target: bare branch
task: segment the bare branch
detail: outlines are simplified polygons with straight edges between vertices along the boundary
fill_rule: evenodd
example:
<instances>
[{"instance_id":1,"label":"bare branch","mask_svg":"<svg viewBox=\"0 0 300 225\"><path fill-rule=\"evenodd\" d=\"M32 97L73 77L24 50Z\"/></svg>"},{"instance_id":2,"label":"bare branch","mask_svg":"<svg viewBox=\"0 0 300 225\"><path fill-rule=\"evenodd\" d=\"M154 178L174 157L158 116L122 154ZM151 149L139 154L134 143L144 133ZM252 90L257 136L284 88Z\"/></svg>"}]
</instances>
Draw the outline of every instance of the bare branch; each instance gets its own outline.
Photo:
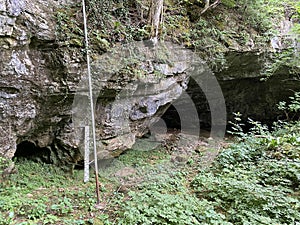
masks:
<instances>
[{"instance_id":1,"label":"bare branch","mask_svg":"<svg viewBox=\"0 0 300 225\"><path fill-rule=\"evenodd\" d=\"M207 11L207 10L211 8L215 8L221 1L222 0L218 0L213 3L210 5L210 1L209 0L205 0L205 6L203 10L201 11L200 15L201 15Z\"/></svg>"}]
</instances>

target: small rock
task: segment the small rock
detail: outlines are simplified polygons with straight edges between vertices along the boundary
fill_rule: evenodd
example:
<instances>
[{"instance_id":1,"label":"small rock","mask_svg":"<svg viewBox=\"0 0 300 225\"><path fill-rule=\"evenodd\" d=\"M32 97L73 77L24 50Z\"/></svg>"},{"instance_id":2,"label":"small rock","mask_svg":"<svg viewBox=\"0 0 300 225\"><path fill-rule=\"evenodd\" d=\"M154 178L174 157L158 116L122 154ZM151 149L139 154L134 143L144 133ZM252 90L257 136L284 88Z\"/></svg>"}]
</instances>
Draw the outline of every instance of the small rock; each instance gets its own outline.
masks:
<instances>
[{"instance_id":1,"label":"small rock","mask_svg":"<svg viewBox=\"0 0 300 225\"><path fill-rule=\"evenodd\" d=\"M100 204L96 204L95 207L97 209L101 210L105 209L107 204L105 203L98 203Z\"/></svg>"},{"instance_id":2,"label":"small rock","mask_svg":"<svg viewBox=\"0 0 300 225\"><path fill-rule=\"evenodd\" d=\"M176 163L184 163L188 161L188 160L187 156L183 155L177 155L172 157L171 158L171 162Z\"/></svg>"},{"instance_id":3,"label":"small rock","mask_svg":"<svg viewBox=\"0 0 300 225\"><path fill-rule=\"evenodd\" d=\"M130 167L124 167L124 168L116 172L115 175L117 177L122 177L120 178L128 177L128 176L136 174L136 170L134 168Z\"/></svg>"}]
</instances>

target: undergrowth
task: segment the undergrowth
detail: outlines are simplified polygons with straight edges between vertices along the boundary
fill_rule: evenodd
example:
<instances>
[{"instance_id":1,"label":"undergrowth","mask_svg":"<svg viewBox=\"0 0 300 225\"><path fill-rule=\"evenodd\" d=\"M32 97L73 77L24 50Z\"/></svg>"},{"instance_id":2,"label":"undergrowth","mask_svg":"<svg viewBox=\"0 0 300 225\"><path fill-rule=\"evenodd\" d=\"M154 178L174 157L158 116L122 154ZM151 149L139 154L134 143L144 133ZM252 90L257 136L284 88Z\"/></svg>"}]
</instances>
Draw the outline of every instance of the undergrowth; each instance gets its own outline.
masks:
<instances>
[{"instance_id":1,"label":"undergrowth","mask_svg":"<svg viewBox=\"0 0 300 225\"><path fill-rule=\"evenodd\" d=\"M221 152L212 166L206 169L199 169L196 176L191 180L189 176L197 168L191 167L176 175L160 181L146 183L137 190L130 192L124 201L117 201L120 207L118 224L238 224L300 224L300 199L299 195L300 173L300 138L300 122L280 125L272 132L257 127L229 147Z\"/></svg>"},{"instance_id":2,"label":"undergrowth","mask_svg":"<svg viewBox=\"0 0 300 225\"><path fill-rule=\"evenodd\" d=\"M133 167L137 172L133 177L137 182L124 193L115 192L117 186L110 180L100 179L103 186L101 193L107 205L105 210L95 208L95 195L93 182L82 183L82 171L75 171L74 177L67 177L63 172L51 165L34 163L29 161L23 161L16 164L19 172L0 185L0 225L24 224L129 224L233 224L300 224L300 195L299 191L300 179L300 122L278 124L273 132L261 127L261 123L256 123L256 128L247 134L241 135L238 130L239 139L221 152L211 166L203 168L195 156L193 164L175 165L170 163L167 151L130 151L119 158L123 165ZM109 202L105 196L111 196Z\"/></svg>"},{"instance_id":3,"label":"undergrowth","mask_svg":"<svg viewBox=\"0 0 300 225\"><path fill-rule=\"evenodd\" d=\"M30 161L23 161L15 163L19 173L13 175L3 183L0 184L0 225L9 225L16 224L20 225L47 224L92 224L94 217L90 215L96 211L94 207L95 203L94 185L90 183L83 184L82 179L82 171L76 171L74 177L66 177L65 173L52 165L37 163Z\"/></svg>"}]
</instances>

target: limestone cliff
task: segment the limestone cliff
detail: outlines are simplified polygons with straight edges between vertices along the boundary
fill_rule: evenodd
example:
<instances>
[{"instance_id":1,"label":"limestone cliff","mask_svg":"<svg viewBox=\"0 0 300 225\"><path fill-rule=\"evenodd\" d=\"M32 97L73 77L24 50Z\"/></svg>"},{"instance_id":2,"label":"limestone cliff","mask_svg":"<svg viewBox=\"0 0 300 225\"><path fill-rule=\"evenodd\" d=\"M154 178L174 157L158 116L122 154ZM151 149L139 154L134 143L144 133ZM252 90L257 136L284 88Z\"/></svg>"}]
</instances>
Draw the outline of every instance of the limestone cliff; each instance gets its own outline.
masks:
<instances>
[{"instance_id":1,"label":"limestone cliff","mask_svg":"<svg viewBox=\"0 0 300 225\"><path fill-rule=\"evenodd\" d=\"M15 154L18 144L20 149L19 155L36 154L38 158L49 163L72 165L82 158L80 151L82 145L83 127L89 124L87 116L75 121L79 125L75 128L72 119L75 110L78 116L78 110L89 108L87 96L84 92L87 71L86 70L85 53L81 47L59 44L56 34L56 10L64 5L72 4L75 2L54 1L34 1L18 0L12 1L7 0L1 1L0 44L0 78L0 151L1 155L7 158L12 158ZM165 111L172 101L179 97L183 91L187 88L188 76L185 72L189 61L189 57L184 49L174 49L179 55L166 55L162 52L163 57L167 57L165 61L156 62L153 60L160 60L160 56L151 56L152 47L143 42L141 48L150 54L143 59L138 58L133 62L129 55L112 55L109 62L110 71L102 69L105 61L99 59L102 53L93 53L92 71L93 75L94 88L99 91L96 101L96 112L97 134L102 158L116 156L133 145L136 137L144 134L149 126L156 121ZM136 95L118 103L117 108L115 103L117 96L125 88L129 90ZM120 64L118 70L112 71L113 64ZM121 121L129 121L126 127ZM130 62L121 64L122 59ZM173 46L165 45L168 50ZM108 77L104 77L107 73L112 74ZM83 115L88 115L88 110ZM145 93L146 89L151 90ZM130 51L130 47L125 50ZM168 63L172 64L171 68Z\"/></svg>"},{"instance_id":2,"label":"limestone cliff","mask_svg":"<svg viewBox=\"0 0 300 225\"><path fill-rule=\"evenodd\" d=\"M82 144L82 130L74 129L74 110L88 108L86 90L81 85L86 79L86 65L82 31L82 19L80 2L64 0L35 1L23 0L0 0L0 154L9 159L15 155L18 144L21 150L39 152L38 157L49 163L73 165L82 158L80 151ZM130 18L131 24L125 26L127 20L122 13L122 7L117 4L108 12L103 9L100 21L105 26L102 30L91 22L92 64L93 79L99 94L96 101L96 113L97 133L103 153L100 157L116 156L126 149L131 147L137 137L142 136L148 129L186 89L194 101L203 124L210 125L210 110L205 101L204 95L193 82L188 83L189 75L186 71L191 62L190 51L169 44L165 46L170 54L161 58L144 58L126 63L116 71L103 69L103 53L119 45L129 36L134 41L147 38L147 28L145 24L145 7L135 6L137 18ZM277 101L286 99L294 91L299 91L299 79L292 73L285 72L290 68L281 66L267 82L260 81L261 73L274 51L266 42L252 38L251 34L258 32L251 28L242 30L247 37L247 42L238 34L242 28L237 13L231 15L230 24L227 28L220 18L213 21L221 30L209 29L208 18L200 20L194 8L190 9L191 15L186 12L180 12L175 8L173 13L166 13L165 32L166 40L183 44L187 48L195 47L197 53L204 57L214 70L223 90L229 113L240 111L247 116L253 116L257 119L272 120L278 116L273 107ZM134 98L128 98L119 105L117 97L124 96L124 93L135 93ZM171 110L165 117L174 124L176 122ZM284 37L290 24L284 22L281 30ZM83 127L88 124L87 117L79 117L83 123L75 124ZM151 52L152 47L142 42L145 52ZM174 18L179 20L174 24L169 23ZM109 78L102 76L107 72L111 73ZM207 35L207 40L201 39L201 35ZM96 20L100 16L93 11L94 15ZM134 33L129 35L130 25ZM121 58L113 58L116 64ZM192 21L199 19L191 28ZM140 89L144 91L142 95L138 95ZM93 6L90 0L90 11ZM124 109L121 112L115 109ZM127 122L126 127L122 122ZM223 29L224 33L219 33Z\"/></svg>"}]
</instances>

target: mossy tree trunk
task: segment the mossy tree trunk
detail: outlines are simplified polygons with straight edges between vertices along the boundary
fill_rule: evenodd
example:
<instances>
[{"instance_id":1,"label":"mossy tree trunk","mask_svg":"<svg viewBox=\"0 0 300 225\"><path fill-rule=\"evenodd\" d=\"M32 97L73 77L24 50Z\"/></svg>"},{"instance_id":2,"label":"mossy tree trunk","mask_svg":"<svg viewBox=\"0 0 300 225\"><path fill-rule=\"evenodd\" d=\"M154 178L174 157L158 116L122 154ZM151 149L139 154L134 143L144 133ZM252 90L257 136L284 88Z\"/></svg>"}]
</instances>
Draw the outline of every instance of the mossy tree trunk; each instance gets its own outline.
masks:
<instances>
[{"instance_id":1,"label":"mossy tree trunk","mask_svg":"<svg viewBox=\"0 0 300 225\"><path fill-rule=\"evenodd\" d=\"M151 23L151 39L157 39L158 37L160 25L162 23L163 19L163 0L151 0L150 4L149 23L150 25Z\"/></svg>"}]
</instances>

